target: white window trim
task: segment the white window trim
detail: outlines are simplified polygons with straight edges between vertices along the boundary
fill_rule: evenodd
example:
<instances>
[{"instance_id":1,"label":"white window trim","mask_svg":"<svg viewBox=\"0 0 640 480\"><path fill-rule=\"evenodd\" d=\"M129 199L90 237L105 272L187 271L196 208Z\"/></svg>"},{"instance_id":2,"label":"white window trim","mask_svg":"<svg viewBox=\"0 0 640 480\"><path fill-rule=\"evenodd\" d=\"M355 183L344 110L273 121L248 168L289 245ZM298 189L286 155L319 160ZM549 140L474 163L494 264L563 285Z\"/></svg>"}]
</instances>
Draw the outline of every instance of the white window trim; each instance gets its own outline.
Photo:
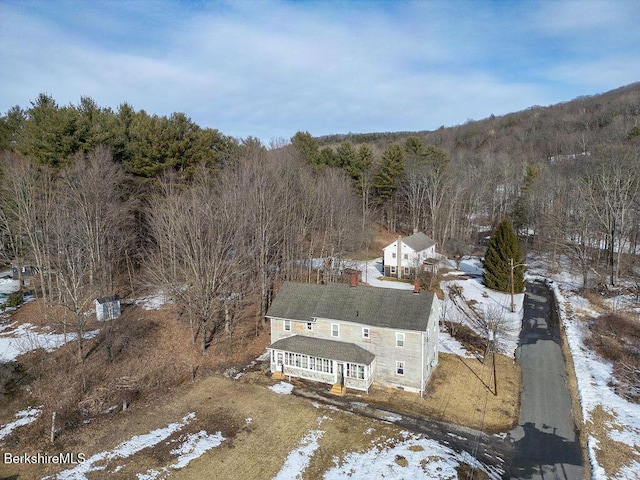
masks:
<instances>
[{"instance_id":1,"label":"white window trim","mask_svg":"<svg viewBox=\"0 0 640 480\"><path fill-rule=\"evenodd\" d=\"M405 362L403 361L396 361L396 375L403 376L405 375ZM402 373L399 372L399 370L402 370Z\"/></svg>"},{"instance_id":2,"label":"white window trim","mask_svg":"<svg viewBox=\"0 0 640 480\"><path fill-rule=\"evenodd\" d=\"M307 322L306 325L306 330L311 331L313 330L313 323L311 322Z\"/></svg>"},{"instance_id":3,"label":"white window trim","mask_svg":"<svg viewBox=\"0 0 640 480\"><path fill-rule=\"evenodd\" d=\"M397 332L396 333L396 347L403 348L405 347L406 341L405 333ZM402 345L398 345L401 341Z\"/></svg>"},{"instance_id":4,"label":"white window trim","mask_svg":"<svg viewBox=\"0 0 640 480\"><path fill-rule=\"evenodd\" d=\"M369 327L363 327L362 330L362 337L366 339L369 339L371 334L370 329Z\"/></svg>"},{"instance_id":5,"label":"white window trim","mask_svg":"<svg viewBox=\"0 0 640 480\"><path fill-rule=\"evenodd\" d=\"M396 266L392 265L391 267L390 265L390 274L396 274Z\"/></svg>"},{"instance_id":6,"label":"white window trim","mask_svg":"<svg viewBox=\"0 0 640 480\"><path fill-rule=\"evenodd\" d=\"M332 323L331 326L331 337L334 338L340 338L340 324L334 323ZM334 327L337 327L337 334L334 334Z\"/></svg>"},{"instance_id":7,"label":"white window trim","mask_svg":"<svg viewBox=\"0 0 640 480\"><path fill-rule=\"evenodd\" d=\"M403 275L410 275L410 267L406 266L404 267L403 268Z\"/></svg>"},{"instance_id":8,"label":"white window trim","mask_svg":"<svg viewBox=\"0 0 640 480\"><path fill-rule=\"evenodd\" d=\"M291 331L292 329L291 320L283 320L283 327L284 331Z\"/></svg>"}]
</instances>

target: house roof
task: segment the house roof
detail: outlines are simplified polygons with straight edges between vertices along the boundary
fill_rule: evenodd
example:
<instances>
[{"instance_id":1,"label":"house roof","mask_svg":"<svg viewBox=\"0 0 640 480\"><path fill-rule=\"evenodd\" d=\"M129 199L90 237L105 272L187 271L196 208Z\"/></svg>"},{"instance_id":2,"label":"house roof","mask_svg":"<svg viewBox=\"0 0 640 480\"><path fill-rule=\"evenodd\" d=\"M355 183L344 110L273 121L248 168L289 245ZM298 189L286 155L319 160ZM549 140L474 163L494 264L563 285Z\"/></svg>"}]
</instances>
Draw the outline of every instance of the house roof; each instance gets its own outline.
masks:
<instances>
[{"instance_id":1,"label":"house roof","mask_svg":"<svg viewBox=\"0 0 640 480\"><path fill-rule=\"evenodd\" d=\"M411 248L417 252L424 250L436 244L436 242L421 232L419 232L414 234L407 237L402 238L401 241Z\"/></svg>"},{"instance_id":2,"label":"house roof","mask_svg":"<svg viewBox=\"0 0 640 480\"><path fill-rule=\"evenodd\" d=\"M433 292L423 292L417 295L410 290L404 290L362 286L351 287L347 284L333 283L322 285L286 282L282 286L267 313L267 317L272 317L309 322L316 318L330 319L358 323L365 325L419 331L425 331L428 325L433 299Z\"/></svg>"},{"instance_id":3,"label":"house roof","mask_svg":"<svg viewBox=\"0 0 640 480\"><path fill-rule=\"evenodd\" d=\"M299 353L311 356L365 365L369 365L375 359L375 355L360 347L355 344L331 340L314 338L295 335L276 341L267 348L276 349L295 353Z\"/></svg>"}]
</instances>

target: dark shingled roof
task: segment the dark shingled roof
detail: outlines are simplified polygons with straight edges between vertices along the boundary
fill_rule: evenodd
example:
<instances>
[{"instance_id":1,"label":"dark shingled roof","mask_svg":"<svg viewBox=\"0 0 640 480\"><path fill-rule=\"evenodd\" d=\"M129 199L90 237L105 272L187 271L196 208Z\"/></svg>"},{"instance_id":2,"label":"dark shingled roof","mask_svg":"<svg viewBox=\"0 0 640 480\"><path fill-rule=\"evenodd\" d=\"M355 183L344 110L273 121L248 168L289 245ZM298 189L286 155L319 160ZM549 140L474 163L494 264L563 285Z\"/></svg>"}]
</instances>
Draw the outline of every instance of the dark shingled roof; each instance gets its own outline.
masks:
<instances>
[{"instance_id":1,"label":"dark shingled roof","mask_svg":"<svg viewBox=\"0 0 640 480\"><path fill-rule=\"evenodd\" d=\"M419 232L409 236L401 239L401 241L413 249L414 251L419 252L433 246L436 242L421 232Z\"/></svg>"},{"instance_id":2,"label":"dark shingled roof","mask_svg":"<svg viewBox=\"0 0 640 480\"><path fill-rule=\"evenodd\" d=\"M282 286L267 313L267 317L304 321L310 321L314 318L321 318L353 322L373 326L419 331L423 331L427 329L433 298L433 292L423 292L417 295L410 290L403 290L361 286L352 287L347 284L333 283L322 285L286 282Z\"/></svg>"},{"instance_id":3,"label":"dark shingled roof","mask_svg":"<svg viewBox=\"0 0 640 480\"><path fill-rule=\"evenodd\" d=\"M270 345L268 348L303 354L311 356L365 365L369 365L374 360L375 355L360 347L352 343L342 342L295 335L277 341Z\"/></svg>"}]
</instances>

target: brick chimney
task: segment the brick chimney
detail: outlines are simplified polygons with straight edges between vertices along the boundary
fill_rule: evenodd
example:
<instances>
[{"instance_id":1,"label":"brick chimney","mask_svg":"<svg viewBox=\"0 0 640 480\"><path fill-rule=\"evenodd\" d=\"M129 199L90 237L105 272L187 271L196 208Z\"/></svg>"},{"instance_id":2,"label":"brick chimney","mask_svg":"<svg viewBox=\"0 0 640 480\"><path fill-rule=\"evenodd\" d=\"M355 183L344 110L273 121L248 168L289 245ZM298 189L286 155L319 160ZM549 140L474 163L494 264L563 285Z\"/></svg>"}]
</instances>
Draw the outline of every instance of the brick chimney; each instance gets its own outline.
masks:
<instances>
[{"instance_id":1,"label":"brick chimney","mask_svg":"<svg viewBox=\"0 0 640 480\"><path fill-rule=\"evenodd\" d=\"M351 272L351 277L350 286L352 287L356 287L358 282L357 276L357 272L353 272L352 274Z\"/></svg>"},{"instance_id":2,"label":"brick chimney","mask_svg":"<svg viewBox=\"0 0 640 480\"><path fill-rule=\"evenodd\" d=\"M416 277L414 281L414 286L413 293L415 294L419 294L420 292L420 278L418 277Z\"/></svg>"}]
</instances>

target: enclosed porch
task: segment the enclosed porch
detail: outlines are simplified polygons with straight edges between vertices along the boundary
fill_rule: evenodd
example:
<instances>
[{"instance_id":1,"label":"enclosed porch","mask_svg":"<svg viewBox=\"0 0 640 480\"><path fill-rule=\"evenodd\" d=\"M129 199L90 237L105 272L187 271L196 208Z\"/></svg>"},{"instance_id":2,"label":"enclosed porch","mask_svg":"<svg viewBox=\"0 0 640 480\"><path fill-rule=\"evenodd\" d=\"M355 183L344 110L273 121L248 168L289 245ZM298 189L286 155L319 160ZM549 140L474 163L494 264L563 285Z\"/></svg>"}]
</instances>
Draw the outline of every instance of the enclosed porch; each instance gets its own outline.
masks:
<instances>
[{"instance_id":1,"label":"enclosed porch","mask_svg":"<svg viewBox=\"0 0 640 480\"><path fill-rule=\"evenodd\" d=\"M301 378L333 385L332 391L343 393L345 388L367 391L374 379L375 363L375 355L360 347L351 343L295 335L277 341L268 347L270 351L270 369L274 376L282 378L286 376Z\"/></svg>"}]
</instances>

